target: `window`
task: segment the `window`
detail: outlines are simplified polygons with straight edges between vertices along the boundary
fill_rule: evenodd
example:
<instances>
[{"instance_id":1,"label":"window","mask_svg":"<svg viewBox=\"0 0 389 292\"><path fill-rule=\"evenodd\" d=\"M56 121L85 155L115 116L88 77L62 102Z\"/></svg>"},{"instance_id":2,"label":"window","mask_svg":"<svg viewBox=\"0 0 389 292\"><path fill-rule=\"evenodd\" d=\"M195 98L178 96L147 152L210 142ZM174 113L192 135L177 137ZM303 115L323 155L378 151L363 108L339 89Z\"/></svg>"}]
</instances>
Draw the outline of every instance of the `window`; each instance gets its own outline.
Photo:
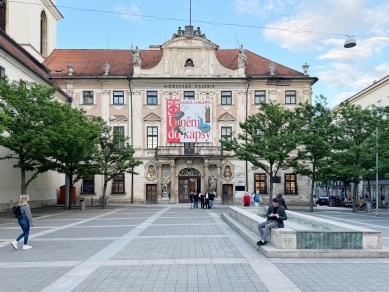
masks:
<instances>
[{"instance_id":1,"label":"window","mask_svg":"<svg viewBox=\"0 0 389 292\"><path fill-rule=\"evenodd\" d=\"M296 91L294 90L289 90L285 91L285 104L296 104Z\"/></svg>"},{"instance_id":2,"label":"window","mask_svg":"<svg viewBox=\"0 0 389 292\"><path fill-rule=\"evenodd\" d=\"M117 194L124 194L125 192L125 174L123 173L121 173L117 175L117 176L113 178L112 189L112 193Z\"/></svg>"},{"instance_id":3,"label":"window","mask_svg":"<svg viewBox=\"0 0 389 292\"><path fill-rule=\"evenodd\" d=\"M0 80L2 80L5 76L5 68L4 68L0 66Z\"/></svg>"},{"instance_id":4,"label":"window","mask_svg":"<svg viewBox=\"0 0 389 292\"><path fill-rule=\"evenodd\" d=\"M254 190L255 192L258 188L260 194L266 194L267 192L266 175L267 174L254 174L254 184L255 182Z\"/></svg>"},{"instance_id":5,"label":"window","mask_svg":"<svg viewBox=\"0 0 389 292\"><path fill-rule=\"evenodd\" d=\"M195 154L195 143L184 143L184 154L188 155L192 155Z\"/></svg>"},{"instance_id":6,"label":"window","mask_svg":"<svg viewBox=\"0 0 389 292\"><path fill-rule=\"evenodd\" d=\"M195 100L195 92L193 91L185 91L184 94L184 100Z\"/></svg>"},{"instance_id":7,"label":"window","mask_svg":"<svg viewBox=\"0 0 389 292\"><path fill-rule=\"evenodd\" d=\"M296 174L285 174L285 194L297 194L297 189Z\"/></svg>"},{"instance_id":8,"label":"window","mask_svg":"<svg viewBox=\"0 0 389 292\"><path fill-rule=\"evenodd\" d=\"M83 178L83 181L81 189L81 193L84 194L94 194L94 176L92 175L93 176Z\"/></svg>"},{"instance_id":9,"label":"window","mask_svg":"<svg viewBox=\"0 0 389 292\"><path fill-rule=\"evenodd\" d=\"M114 126L113 128L114 132L116 131L120 133L124 138L125 135L124 130L124 126ZM118 148L123 148L124 146L124 141L120 141L116 146Z\"/></svg>"},{"instance_id":10,"label":"window","mask_svg":"<svg viewBox=\"0 0 389 292\"><path fill-rule=\"evenodd\" d=\"M147 104L150 105L158 105L158 98L157 91L148 91L147 94Z\"/></svg>"},{"instance_id":11,"label":"window","mask_svg":"<svg viewBox=\"0 0 389 292\"><path fill-rule=\"evenodd\" d=\"M190 58L186 60L184 67L194 67L194 63L193 62Z\"/></svg>"},{"instance_id":12,"label":"window","mask_svg":"<svg viewBox=\"0 0 389 292\"><path fill-rule=\"evenodd\" d=\"M228 105L232 104L232 92L230 91L222 91L221 94L221 104L224 105Z\"/></svg>"},{"instance_id":13,"label":"window","mask_svg":"<svg viewBox=\"0 0 389 292\"><path fill-rule=\"evenodd\" d=\"M382 101L380 100L378 101L377 102L377 106L380 107L382 106Z\"/></svg>"},{"instance_id":14,"label":"window","mask_svg":"<svg viewBox=\"0 0 389 292\"><path fill-rule=\"evenodd\" d=\"M86 104L93 105L94 103L93 91L83 91L83 104Z\"/></svg>"},{"instance_id":15,"label":"window","mask_svg":"<svg viewBox=\"0 0 389 292\"><path fill-rule=\"evenodd\" d=\"M156 148L158 145L158 127L147 127L147 148L150 149Z\"/></svg>"},{"instance_id":16,"label":"window","mask_svg":"<svg viewBox=\"0 0 389 292\"><path fill-rule=\"evenodd\" d=\"M0 28L4 31L6 31L6 2L8 1L0 1Z\"/></svg>"},{"instance_id":17,"label":"window","mask_svg":"<svg viewBox=\"0 0 389 292\"><path fill-rule=\"evenodd\" d=\"M40 52L45 58L47 55L47 19L46 15L44 11L42 11L41 14L41 22L40 33L41 31L40 40Z\"/></svg>"},{"instance_id":18,"label":"window","mask_svg":"<svg viewBox=\"0 0 389 292\"><path fill-rule=\"evenodd\" d=\"M254 104L259 104L263 102L266 102L266 94L264 90L259 90L261 91L255 91L254 100Z\"/></svg>"},{"instance_id":19,"label":"window","mask_svg":"<svg viewBox=\"0 0 389 292\"><path fill-rule=\"evenodd\" d=\"M221 140L228 141L230 141L231 140L232 128L233 127L221 127Z\"/></svg>"},{"instance_id":20,"label":"window","mask_svg":"<svg viewBox=\"0 0 389 292\"><path fill-rule=\"evenodd\" d=\"M122 91L114 91L113 94L113 104L118 105L123 105L124 103L124 92Z\"/></svg>"}]
</instances>

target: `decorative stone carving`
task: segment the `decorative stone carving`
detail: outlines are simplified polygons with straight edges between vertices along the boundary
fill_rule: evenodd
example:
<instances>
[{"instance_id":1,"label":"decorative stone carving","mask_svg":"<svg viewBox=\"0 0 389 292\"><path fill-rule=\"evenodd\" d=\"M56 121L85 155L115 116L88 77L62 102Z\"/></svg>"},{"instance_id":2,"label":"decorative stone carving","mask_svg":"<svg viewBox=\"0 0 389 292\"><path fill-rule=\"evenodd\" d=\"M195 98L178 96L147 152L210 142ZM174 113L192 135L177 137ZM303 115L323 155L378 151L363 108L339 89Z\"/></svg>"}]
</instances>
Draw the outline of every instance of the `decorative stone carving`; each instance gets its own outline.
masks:
<instances>
[{"instance_id":1,"label":"decorative stone carving","mask_svg":"<svg viewBox=\"0 0 389 292\"><path fill-rule=\"evenodd\" d=\"M192 38L196 36L204 38L206 38L205 34L202 34L200 28L201 27L197 27L197 31L196 29L195 31L193 26L185 26L185 30L182 30L181 27L178 27L177 33L174 33L172 37L172 39L174 38L181 37Z\"/></svg>"},{"instance_id":2,"label":"decorative stone carving","mask_svg":"<svg viewBox=\"0 0 389 292\"><path fill-rule=\"evenodd\" d=\"M161 180L161 186L163 194L167 194L168 192L168 188L171 182L171 178L170 180L169 175L167 171L165 171L163 176Z\"/></svg>"},{"instance_id":3,"label":"decorative stone carving","mask_svg":"<svg viewBox=\"0 0 389 292\"><path fill-rule=\"evenodd\" d=\"M132 45L131 47L131 49L133 56L133 62L134 66L141 66L141 53L137 45L135 49L134 50Z\"/></svg>"},{"instance_id":4,"label":"decorative stone carving","mask_svg":"<svg viewBox=\"0 0 389 292\"><path fill-rule=\"evenodd\" d=\"M116 118L110 122L112 123L118 123L127 122L128 120L128 118L123 115L114 115L112 116Z\"/></svg>"},{"instance_id":5,"label":"decorative stone carving","mask_svg":"<svg viewBox=\"0 0 389 292\"><path fill-rule=\"evenodd\" d=\"M180 171L178 175L180 177L201 177L201 174L197 169L193 168L185 168L181 170Z\"/></svg>"},{"instance_id":6,"label":"decorative stone carving","mask_svg":"<svg viewBox=\"0 0 389 292\"><path fill-rule=\"evenodd\" d=\"M176 34L175 32L172 37L173 38L179 37L183 36L184 32L185 31L181 29L181 26L179 26Z\"/></svg>"},{"instance_id":7,"label":"decorative stone carving","mask_svg":"<svg viewBox=\"0 0 389 292\"><path fill-rule=\"evenodd\" d=\"M309 66L306 62L302 67L304 71L304 75L307 75L308 77L308 72Z\"/></svg>"},{"instance_id":8,"label":"decorative stone carving","mask_svg":"<svg viewBox=\"0 0 389 292\"><path fill-rule=\"evenodd\" d=\"M313 94L313 92L310 88L309 90L303 90L303 94L305 95L309 95Z\"/></svg>"},{"instance_id":9,"label":"decorative stone carving","mask_svg":"<svg viewBox=\"0 0 389 292\"><path fill-rule=\"evenodd\" d=\"M106 62L103 66L103 68L105 72L103 75L105 76L109 75L110 65Z\"/></svg>"},{"instance_id":10,"label":"decorative stone carving","mask_svg":"<svg viewBox=\"0 0 389 292\"><path fill-rule=\"evenodd\" d=\"M277 90L268 90L268 93L271 95L276 95L277 94Z\"/></svg>"},{"instance_id":11,"label":"decorative stone carving","mask_svg":"<svg viewBox=\"0 0 389 292\"><path fill-rule=\"evenodd\" d=\"M150 181L151 181L155 180L158 176L157 167L154 162L150 162L145 165L145 178Z\"/></svg>"},{"instance_id":12,"label":"decorative stone carving","mask_svg":"<svg viewBox=\"0 0 389 292\"><path fill-rule=\"evenodd\" d=\"M154 113L151 113L147 115L142 119L146 122L150 124L156 124L162 121L162 120L159 116Z\"/></svg>"},{"instance_id":13,"label":"decorative stone carving","mask_svg":"<svg viewBox=\"0 0 389 292\"><path fill-rule=\"evenodd\" d=\"M221 175L224 180L229 181L233 179L234 177L234 165L229 162L226 162L226 163L222 165L222 171Z\"/></svg>"},{"instance_id":14,"label":"decorative stone carving","mask_svg":"<svg viewBox=\"0 0 389 292\"><path fill-rule=\"evenodd\" d=\"M105 95L109 95L111 92L111 90L102 90L102 94Z\"/></svg>"},{"instance_id":15,"label":"decorative stone carving","mask_svg":"<svg viewBox=\"0 0 389 292\"><path fill-rule=\"evenodd\" d=\"M197 30L195 32L196 35L200 37L206 38L206 35L201 33L200 27L197 27Z\"/></svg>"},{"instance_id":16,"label":"decorative stone carving","mask_svg":"<svg viewBox=\"0 0 389 292\"><path fill-rule=\"evenodd\" d=\"M74 90L67 90L66 93L70 96L74 97Z\"/></svg>"},{"instance_id":17,"label":"decorative stone carving","mask_svg":"<svg viewBox=\"0 0 389 292\"><path fill-rule=\"evenodd\" d=\"M210 193L216 193L217 189L217 179L214 171L212 171L211 174L208 179L209 185L209 189Z\"/></svg>"},{"instance_id":18,"label":"decorative stone carving","mask_svg":"<svg viewBox=\"0 0 389 292\"><path fill-rule=\"evenodd\" d=\"M274 71L276 67L276 64L273 62L272 61L269 65L270 73L270 75L275 75Z\"/></svg>"},{"instance_id":19,"label":"decorative stone carving","mask_svg":"<svg viewBox=\"0 0 389 292\"><path fill-rule=\"evenodd\" d=\"M0 0L0 7L6 6L6 1L8 0Z\"/></svg>"},{"instance_id":20,"label":"decorative stone carving","mask_svg":"<svg viewBox=\"0 0 389 292\"><path fill-rule=\"evenodd\" d=\"M242 43L238 49L238 66L241 67L245 66L245 65L247 59L246 54L246 50L244 49Z\"/></svg>"},{"instance_id":21,"label":"decorative stone carving","mask_svg":"<svg viewBox=\"0 0 389 292\"><path fill-rule=\"evenodd\" d=\"M232 115L227 112L223 114L217 119L217 120L223 124L228 124L232 123L236 120Z\"/></svg>"},{"instance_id":22,"label":"decorative stone carving","mask_svg":"<svg viewBox=\"0 0 389 292\"><path fill-rule=\"evenodd\" d=\"M67 67L69 71L68 76L72 76L73 74L74 69L74 65L71 63L70 62L67 66Z\"/></svg>"}]
</instances>

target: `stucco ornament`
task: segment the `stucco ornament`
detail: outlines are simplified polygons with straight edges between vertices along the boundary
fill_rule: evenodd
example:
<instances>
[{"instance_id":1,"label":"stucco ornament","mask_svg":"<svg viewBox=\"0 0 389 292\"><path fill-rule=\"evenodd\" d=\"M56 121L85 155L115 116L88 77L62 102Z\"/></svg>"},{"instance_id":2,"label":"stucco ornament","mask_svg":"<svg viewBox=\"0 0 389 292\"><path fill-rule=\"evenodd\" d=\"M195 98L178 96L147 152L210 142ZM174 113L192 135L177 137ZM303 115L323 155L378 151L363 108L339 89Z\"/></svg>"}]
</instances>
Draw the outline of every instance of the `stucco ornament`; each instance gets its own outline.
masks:
<instances>
[{"instance_id":1,"label":"stucco ornament","mask_svg":"<svg viewBox=\"0 0 389 292\"><path fill-rule=\"evenodd\" d=\"M106 76L109 75L110 65L106 62L103 66L104 71L105 71L104 75Z\"/></svg>"},{"instance_id":2,"label":"stucco ornament","mask_svg":"<svg viewBox=\"0 0 389 292\"><path fill-rule=\"evenodd\" d=\"M75 66L71 63L70 62L67 66L67 67L69 71L68 75L70 76L73 75L74 67Z\"/></svg>"},{"instance_id":3,"label":"stucco ornament","mask_svg":"<svg viewBox=\"0 0 389 292\"><path fill-rule=\"evenodd\" d=\"M272 61L269 65L270 73L270 75L275 75L274 71L276 67L276 64L273 62Z\"/></svg>"},{"instance_id":4,"label":"stucco ornament","mask_svg":"<svg viewBox=\"0 0 389 292\"><path fill-rule=\"evenodd\" d=\"M134 66L140 66L141 64L141 53L137 45L135 49L134 50L132 45L131 47L131 49L133 56L133 60Z\"/></svg>"},{"instance_id":5,"label":"stucco ornament","mask_svg":"<svg viewBox=\"0 0 389 292\"><path fill-rule=\"evenodd\" d=\"M246 54L246 50L244 49L242 43L238 49L238 66L245 66L246 61L247 59Z\"/></svg>"},{"instance_id":6,"label":"stucco ornament","mask_svg":"<svg viewBox=\"0 0 389 292\"><path fill-rule=\"evenodd\" d=\"M157 166L152 162L150 162L145 165L145 178L151 181L157 178L158 176L157 170Z\"/></svg>"},{"instance_id":7,"label":"stucco ornament","mask_svg":"<svg viewBox=\"0 0 389 292\"><path fill-rule=\"evenodd\" d=\"M308 75L308 72L309 66L306 62L302 67L304 71L304 75Z\"/></svg>"},{"instance_id":8,"label":"stucco ornament","mask_svg":"<svg viewBox=\"0 0 389 292\"><path fill-rule=\"evenodd\" d=\"M223 179L227 181L229 181L233 179L234 177L234 164L233 166L230 162L226 162L226 163L222 165L222 172L221 174Z\"/></svg>"}]
</instances>

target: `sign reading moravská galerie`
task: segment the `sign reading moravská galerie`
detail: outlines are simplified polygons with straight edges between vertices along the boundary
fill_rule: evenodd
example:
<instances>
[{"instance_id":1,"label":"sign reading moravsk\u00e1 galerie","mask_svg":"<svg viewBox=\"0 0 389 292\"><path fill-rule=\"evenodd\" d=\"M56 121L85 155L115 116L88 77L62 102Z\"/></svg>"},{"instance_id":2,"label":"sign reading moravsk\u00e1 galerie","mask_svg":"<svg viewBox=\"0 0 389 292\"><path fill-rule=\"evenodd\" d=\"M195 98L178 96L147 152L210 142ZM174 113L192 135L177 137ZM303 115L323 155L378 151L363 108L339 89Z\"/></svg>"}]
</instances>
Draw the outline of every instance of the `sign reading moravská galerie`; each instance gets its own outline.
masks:
<instances>
[{"instance_id":1,"label":"sign reading moravsk\u00e1 galerie","mask_svg":"<svg viewBox=\"0 0 389 292\"><path fill-rule=\"evenodd\" d=\"M189 100L167 99L166 104L167 112L167 142L173 143L196 142L212 142L212 100L208 99L202 100Z\"/></svg>"}]
</instances>

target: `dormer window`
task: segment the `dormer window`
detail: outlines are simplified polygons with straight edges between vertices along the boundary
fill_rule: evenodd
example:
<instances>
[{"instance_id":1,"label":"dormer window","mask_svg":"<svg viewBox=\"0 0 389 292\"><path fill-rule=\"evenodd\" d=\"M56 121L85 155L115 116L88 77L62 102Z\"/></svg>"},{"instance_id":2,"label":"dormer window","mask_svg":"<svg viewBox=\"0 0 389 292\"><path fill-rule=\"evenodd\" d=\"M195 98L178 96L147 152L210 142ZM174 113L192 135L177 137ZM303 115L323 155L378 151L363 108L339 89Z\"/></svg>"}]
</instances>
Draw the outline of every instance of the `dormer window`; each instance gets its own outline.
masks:
<instances>
[{"instance_id":1,"label":"dormer window","mask_svg":"<svg viewBox=\"0 0 389 292\"><path fill-rule=\"evenodd\" d=\"M192 59L188 58L190 59L187 59L185 63L185 67L194 67L194 63L193 63Z\"/></svg>"}]
</instances>

